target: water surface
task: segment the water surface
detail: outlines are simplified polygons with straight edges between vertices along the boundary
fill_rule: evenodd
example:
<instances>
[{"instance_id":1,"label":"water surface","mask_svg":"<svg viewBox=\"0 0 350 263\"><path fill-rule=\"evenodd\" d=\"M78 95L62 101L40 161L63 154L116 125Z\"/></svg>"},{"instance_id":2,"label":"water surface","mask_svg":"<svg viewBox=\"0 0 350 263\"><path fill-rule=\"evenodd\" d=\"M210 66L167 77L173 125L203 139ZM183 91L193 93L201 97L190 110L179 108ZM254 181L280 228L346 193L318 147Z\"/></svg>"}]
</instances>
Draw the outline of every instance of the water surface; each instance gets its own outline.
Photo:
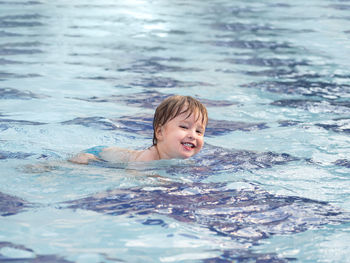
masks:
<instances>
[{"instance_id":1,"label":"water surface","mask_svg":"<svg viewBox=\"0 0 350 263\"><path fill-rule=\"evenodd\" d=\"M17 1L0 1L0 221L0 262L233 262L346 262L349 256L350 228L349 222L350 196L348 189L350 161L350 131L349 15L350 3L346 1L295 1L288 3L277 1L107 1ZM99 164L84 166L69 164L65 160L75 153L96 145L110 145L138 149L150 147L152 136L152 116L154 109L163 99L172 94L197 96L208 108L210 120L206 134L206 146L199 155L189 160L162 161L149 164Z\"/></svg>"}]
</instances>

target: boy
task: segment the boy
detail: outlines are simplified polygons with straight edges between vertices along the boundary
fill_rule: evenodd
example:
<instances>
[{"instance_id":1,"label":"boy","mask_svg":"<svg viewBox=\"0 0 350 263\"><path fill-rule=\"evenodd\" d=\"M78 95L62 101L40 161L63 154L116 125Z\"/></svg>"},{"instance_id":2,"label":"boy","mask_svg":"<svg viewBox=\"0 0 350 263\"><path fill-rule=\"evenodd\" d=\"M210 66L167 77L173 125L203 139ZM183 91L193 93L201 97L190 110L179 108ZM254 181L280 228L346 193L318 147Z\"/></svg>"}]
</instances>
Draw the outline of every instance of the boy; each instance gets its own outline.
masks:
<instances>
[{"instance_id":1,"label":"boy","mask_svg":"<svg viewBox=\"0 0 350 263\"><path fill-rule=\"evenodd\" d=\"M87 164L91 161L128 162L144 162L163 159L170 159L177 158L186 159L198 153L204 145L204 134L208 120L208 114L205 106L197 100L189 96L182 96L176 95L167 98L158 106L154 114L153 127L154 131L153 140L153 145L145 150L129 150L116 147L108 147L100 146L89 149L83 153L77 155L69 160L74 163Z\"/></svg>"}]
</instances>

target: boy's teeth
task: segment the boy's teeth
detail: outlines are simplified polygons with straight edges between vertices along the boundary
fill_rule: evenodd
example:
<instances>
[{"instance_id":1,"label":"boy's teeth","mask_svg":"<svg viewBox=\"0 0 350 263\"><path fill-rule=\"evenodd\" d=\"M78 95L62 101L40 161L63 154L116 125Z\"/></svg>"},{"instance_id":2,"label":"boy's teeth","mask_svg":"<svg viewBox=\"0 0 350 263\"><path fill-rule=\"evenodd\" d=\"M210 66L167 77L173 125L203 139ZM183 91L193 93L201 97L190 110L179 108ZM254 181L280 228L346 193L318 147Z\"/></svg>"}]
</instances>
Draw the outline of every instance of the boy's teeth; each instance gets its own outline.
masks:
<instances>
[{"instance_id":1,"label":"boy's teeth","mask_svg":"<svg viewBox=\"0 0 350 263\"><path fill-rule=\"evenodd\" d=\"M194 147L194 145L190 143L183 143L183 145L190 147Z\"/></svg>"}]
</instances>

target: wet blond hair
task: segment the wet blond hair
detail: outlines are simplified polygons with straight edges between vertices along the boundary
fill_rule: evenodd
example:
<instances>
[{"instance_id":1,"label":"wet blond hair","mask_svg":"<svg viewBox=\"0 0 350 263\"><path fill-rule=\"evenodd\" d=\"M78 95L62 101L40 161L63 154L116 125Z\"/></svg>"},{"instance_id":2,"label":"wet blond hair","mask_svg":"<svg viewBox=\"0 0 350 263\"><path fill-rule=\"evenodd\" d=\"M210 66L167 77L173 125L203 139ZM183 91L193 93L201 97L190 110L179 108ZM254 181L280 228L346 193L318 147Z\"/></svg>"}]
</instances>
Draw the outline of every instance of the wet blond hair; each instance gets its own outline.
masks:
<instances>
[{"instance_id":1,"label":"wet blond hair","mask_svg":"<svg viewBox=\"0 0 350 263\"><path fill-rule=\"evenodd\" d=\"M156 145L157 143L156 133L158 129L179 115L183 113L188 113L187 119L192 114L198 115L196 121L200 119L204 126L206 126L208 121L208 115L206 107L200 102L196 99L190 96L173 95L167 98L162 102L160 104L156 109L154 116L153 123L153 128L154 132L153 137L153 145Z\"/></svg>"}]
</instances>

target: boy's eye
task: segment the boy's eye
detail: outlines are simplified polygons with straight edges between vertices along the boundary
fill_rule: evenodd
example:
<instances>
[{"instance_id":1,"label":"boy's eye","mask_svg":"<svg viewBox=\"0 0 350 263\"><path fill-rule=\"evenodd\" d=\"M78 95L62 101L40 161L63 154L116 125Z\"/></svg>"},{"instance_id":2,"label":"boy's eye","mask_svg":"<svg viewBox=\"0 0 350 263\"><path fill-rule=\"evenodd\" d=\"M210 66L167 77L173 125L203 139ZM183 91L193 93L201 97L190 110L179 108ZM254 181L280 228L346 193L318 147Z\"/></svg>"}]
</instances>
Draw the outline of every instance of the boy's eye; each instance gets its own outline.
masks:
<instances>
[{"instance_id":1,"label":"boy's eye","mask_svg":"<svg viewBox=\"0 0 350 263\"><path fill-rule=\"evenodd\" d=\"M178 126L183 129L187 129L187 126L182 125Z\"/></svg>"},{"instance_id":2,"label":"boy's eye","mask_svg":"<svg viewBox=\"0 0 350 263\"><path fill-rule=\"evenodd\" d=\"M199 134L200 134L204 133L200 130L195 131Z\"/></svg>"}]
</instances>

